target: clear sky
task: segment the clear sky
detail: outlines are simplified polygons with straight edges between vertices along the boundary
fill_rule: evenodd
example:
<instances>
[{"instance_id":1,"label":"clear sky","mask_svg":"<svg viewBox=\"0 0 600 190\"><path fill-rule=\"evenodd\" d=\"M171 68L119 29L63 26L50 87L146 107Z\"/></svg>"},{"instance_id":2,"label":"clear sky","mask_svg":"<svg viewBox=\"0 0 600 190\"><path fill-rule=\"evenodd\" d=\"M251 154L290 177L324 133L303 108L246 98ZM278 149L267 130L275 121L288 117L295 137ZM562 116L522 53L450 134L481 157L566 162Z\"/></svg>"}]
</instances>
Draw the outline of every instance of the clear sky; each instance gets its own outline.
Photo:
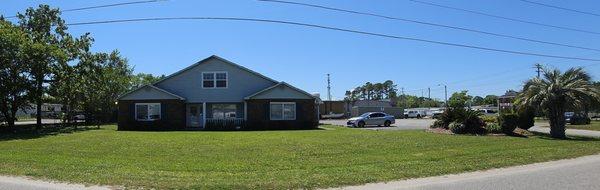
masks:
<instances>
[{"instance_id":1,"label":"clear sky","mask_svg":"<svg viewBox=\"0 0 600 190\"><path fill-rule=\"evenodd\" d=\"M523 81L536 75L533 63L543 63L550 67L565 69L570 67L592 65L585 68L598 80L600 73L599 62L566 60L501 53L401 40L286 25L232 21L189 21L165 21L77 26L70 26L69 31L77 36L89 31L95 39L93 50L107 52L117 48L139 72L168 75L211 55L217 55L244 66L277 80L285 81L309 92L320 92L322 99L326 97L326 74L331 73L332 94L335 99L343 98L345 91L368 82L382 82L389 79L405 89L407 94L427 96L426 88L431 87L431 97L443 99L444 95L443 88L437 84L447 84L449 93L468 89L471 95L502 94L509 89L519 89ZM520 51L600 59L600 52L546 45L416 24L291 5L261 2L250 0L172 0L156 3L132 5L64 13L63 17L67 23L135 18L189 16L224 17L244 17L293 21L410 37ZM600 49L600 35L561 30L508 21L420 4L404 0L296 0L301 2L374 13L403 18L476 29L485 31L541 40ZM426 0L431 2L509 17L562 26L600 32L600 17L574 13L526 3L516 0L480 0ZM37 1L3 0L0 4L0 14L11 15L41 3L65 9L124 2L128 0L94 1L63 0L59 1ZM600 13L600 1L590 0L567 1L551 0L536 0L549 4L591 12Z\"/></svg>"}]
</instances>

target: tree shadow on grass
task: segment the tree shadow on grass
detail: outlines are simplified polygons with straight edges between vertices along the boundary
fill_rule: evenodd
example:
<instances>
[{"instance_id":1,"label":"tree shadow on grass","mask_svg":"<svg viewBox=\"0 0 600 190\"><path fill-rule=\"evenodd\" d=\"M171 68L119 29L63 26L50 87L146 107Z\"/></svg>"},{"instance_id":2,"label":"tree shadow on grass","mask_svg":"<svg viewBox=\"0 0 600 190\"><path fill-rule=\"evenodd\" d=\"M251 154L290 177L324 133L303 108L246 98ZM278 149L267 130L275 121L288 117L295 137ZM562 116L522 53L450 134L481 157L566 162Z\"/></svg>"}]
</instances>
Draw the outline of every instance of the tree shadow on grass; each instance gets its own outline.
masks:
<instances>
[{"instance_id":1,"label":"tree shadow on grass","mask_svg":"<svg viewBox=\"0 0 600 190\"><path fill-rule=\"evenodd\" d=\"M550 136L550 135L546 133L536 132L531 132L534 134L540 138L540 139L549 140L553 140L572 141L600 141L600 139L598 138L587 137L577 136L566 136L568 137L564 139L554 138Z\"/></svg>"},{"instance_id":2,"label":"tree shadow on grass","mask_svg":"<svg viewBox=\"0 0 600 190\"><path fill-rule=\"evenodd\" d=\"M36 130L34 125L20 125L12 128L4 127L0 127L0 141L20 140L24 140L40 138L48 136L53 136L61 134L68 134L92 130L96 130L103 129L96 126L73 126L51 125L44 125L41 130Z\"/></svg>"}]
</instances>

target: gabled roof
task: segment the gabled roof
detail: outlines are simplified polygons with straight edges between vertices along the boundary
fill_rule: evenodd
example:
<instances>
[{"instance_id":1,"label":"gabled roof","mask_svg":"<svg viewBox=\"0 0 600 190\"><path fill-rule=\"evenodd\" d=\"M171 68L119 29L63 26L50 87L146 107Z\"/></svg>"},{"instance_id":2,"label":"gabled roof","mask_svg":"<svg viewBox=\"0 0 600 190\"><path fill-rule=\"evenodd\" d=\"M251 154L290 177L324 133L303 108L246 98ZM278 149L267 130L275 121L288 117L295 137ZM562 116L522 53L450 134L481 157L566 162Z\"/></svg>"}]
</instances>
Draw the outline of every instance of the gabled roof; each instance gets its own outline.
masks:
<instances>
[{"instance_id":1,"label":"gabled roof","mask_svg":"<svg viewBox=\"0 0 600 190\"><path fill-rule=\"evenodd\" d=\"M189 66L166 77L152 84L156 85L161 82L178 75L199 65L207 62L208 60L215 59L219 60L223 62L234 66L248 72L275 83L278 83L278 81L272 79L254 71L242 66L225 59L215 55L211 55L211 56L201 60L194 64Z\"/></svg>"},{"instance_id":2,"label":"gabled roof","mask_svg":"<svg viewBox=\"0 0 600 190\"><path fill-rule=\"evenodd\" d=\"M315 99L315 97L313 95L286 83L284 82L279 82L277 84L262 90L255 93L249 96L245 97L245 99L252 99L257 96L268 92L273 90L278 87L282 86L289 87L289 88L302 94L307 96L309 100L310 99Z\"/></svg>"},{"instance_id":3,"label":"gabled roof","mask_svg":"<svg viewBox=\"0 0 600 190\"><path fill-rule=\"evenodd\" d=\"M143 86L119 96L118 100L120 100L131 94L147 87L160 93L174 98L175 99L184 100L186 99L180 96L167 91L157 87L153 85L145 85Z\"/></svg>"}]
</instances>

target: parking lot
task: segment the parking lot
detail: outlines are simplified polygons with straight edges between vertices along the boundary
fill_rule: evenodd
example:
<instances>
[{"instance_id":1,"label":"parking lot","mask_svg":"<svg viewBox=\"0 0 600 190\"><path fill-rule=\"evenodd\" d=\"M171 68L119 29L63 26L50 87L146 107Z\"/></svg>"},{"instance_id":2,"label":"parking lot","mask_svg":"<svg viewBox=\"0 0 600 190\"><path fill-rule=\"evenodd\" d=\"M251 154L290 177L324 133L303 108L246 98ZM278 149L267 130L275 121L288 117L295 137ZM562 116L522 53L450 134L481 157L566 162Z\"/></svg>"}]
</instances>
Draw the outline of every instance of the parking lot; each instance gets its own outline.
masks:
<instances>
[{"instance_id":1,"label":"parking lot","mask_svg":"<svg viewBox=\"0 0 600 190\"><path fill-rule=\"evenodd\" d=\"M426 129L436 120L432 119L396 119L394 124L391 125L391 127L386 127L368 126L364 128L360 128L362 129L379 130L407 130L422 129ZM326 120L320 120L321 123L333 125L346 126L347 119L330 119Z\"/></svg>"}]
</instances>

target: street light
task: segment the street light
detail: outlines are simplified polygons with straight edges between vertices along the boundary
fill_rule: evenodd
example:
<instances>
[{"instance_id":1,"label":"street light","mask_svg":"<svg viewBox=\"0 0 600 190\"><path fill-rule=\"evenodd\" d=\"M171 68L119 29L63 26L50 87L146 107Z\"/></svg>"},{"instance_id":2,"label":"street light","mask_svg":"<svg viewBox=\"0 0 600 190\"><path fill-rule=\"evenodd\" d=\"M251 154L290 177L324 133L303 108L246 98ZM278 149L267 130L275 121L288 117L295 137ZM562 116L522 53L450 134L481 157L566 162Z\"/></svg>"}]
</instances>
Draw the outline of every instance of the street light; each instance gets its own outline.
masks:
<instances>
[{"instance_id":1,"label":"street light","mask_svg":"<svg viewBox=\"0 0 600 190\"><path fill-rule=\"evenodd\" d=\"M436 86L442 86L443 85L444 86L445 94L445 107L448 107L447 91L447 85L445 84L439 84Z\"/></svg>"}]
</instances>

